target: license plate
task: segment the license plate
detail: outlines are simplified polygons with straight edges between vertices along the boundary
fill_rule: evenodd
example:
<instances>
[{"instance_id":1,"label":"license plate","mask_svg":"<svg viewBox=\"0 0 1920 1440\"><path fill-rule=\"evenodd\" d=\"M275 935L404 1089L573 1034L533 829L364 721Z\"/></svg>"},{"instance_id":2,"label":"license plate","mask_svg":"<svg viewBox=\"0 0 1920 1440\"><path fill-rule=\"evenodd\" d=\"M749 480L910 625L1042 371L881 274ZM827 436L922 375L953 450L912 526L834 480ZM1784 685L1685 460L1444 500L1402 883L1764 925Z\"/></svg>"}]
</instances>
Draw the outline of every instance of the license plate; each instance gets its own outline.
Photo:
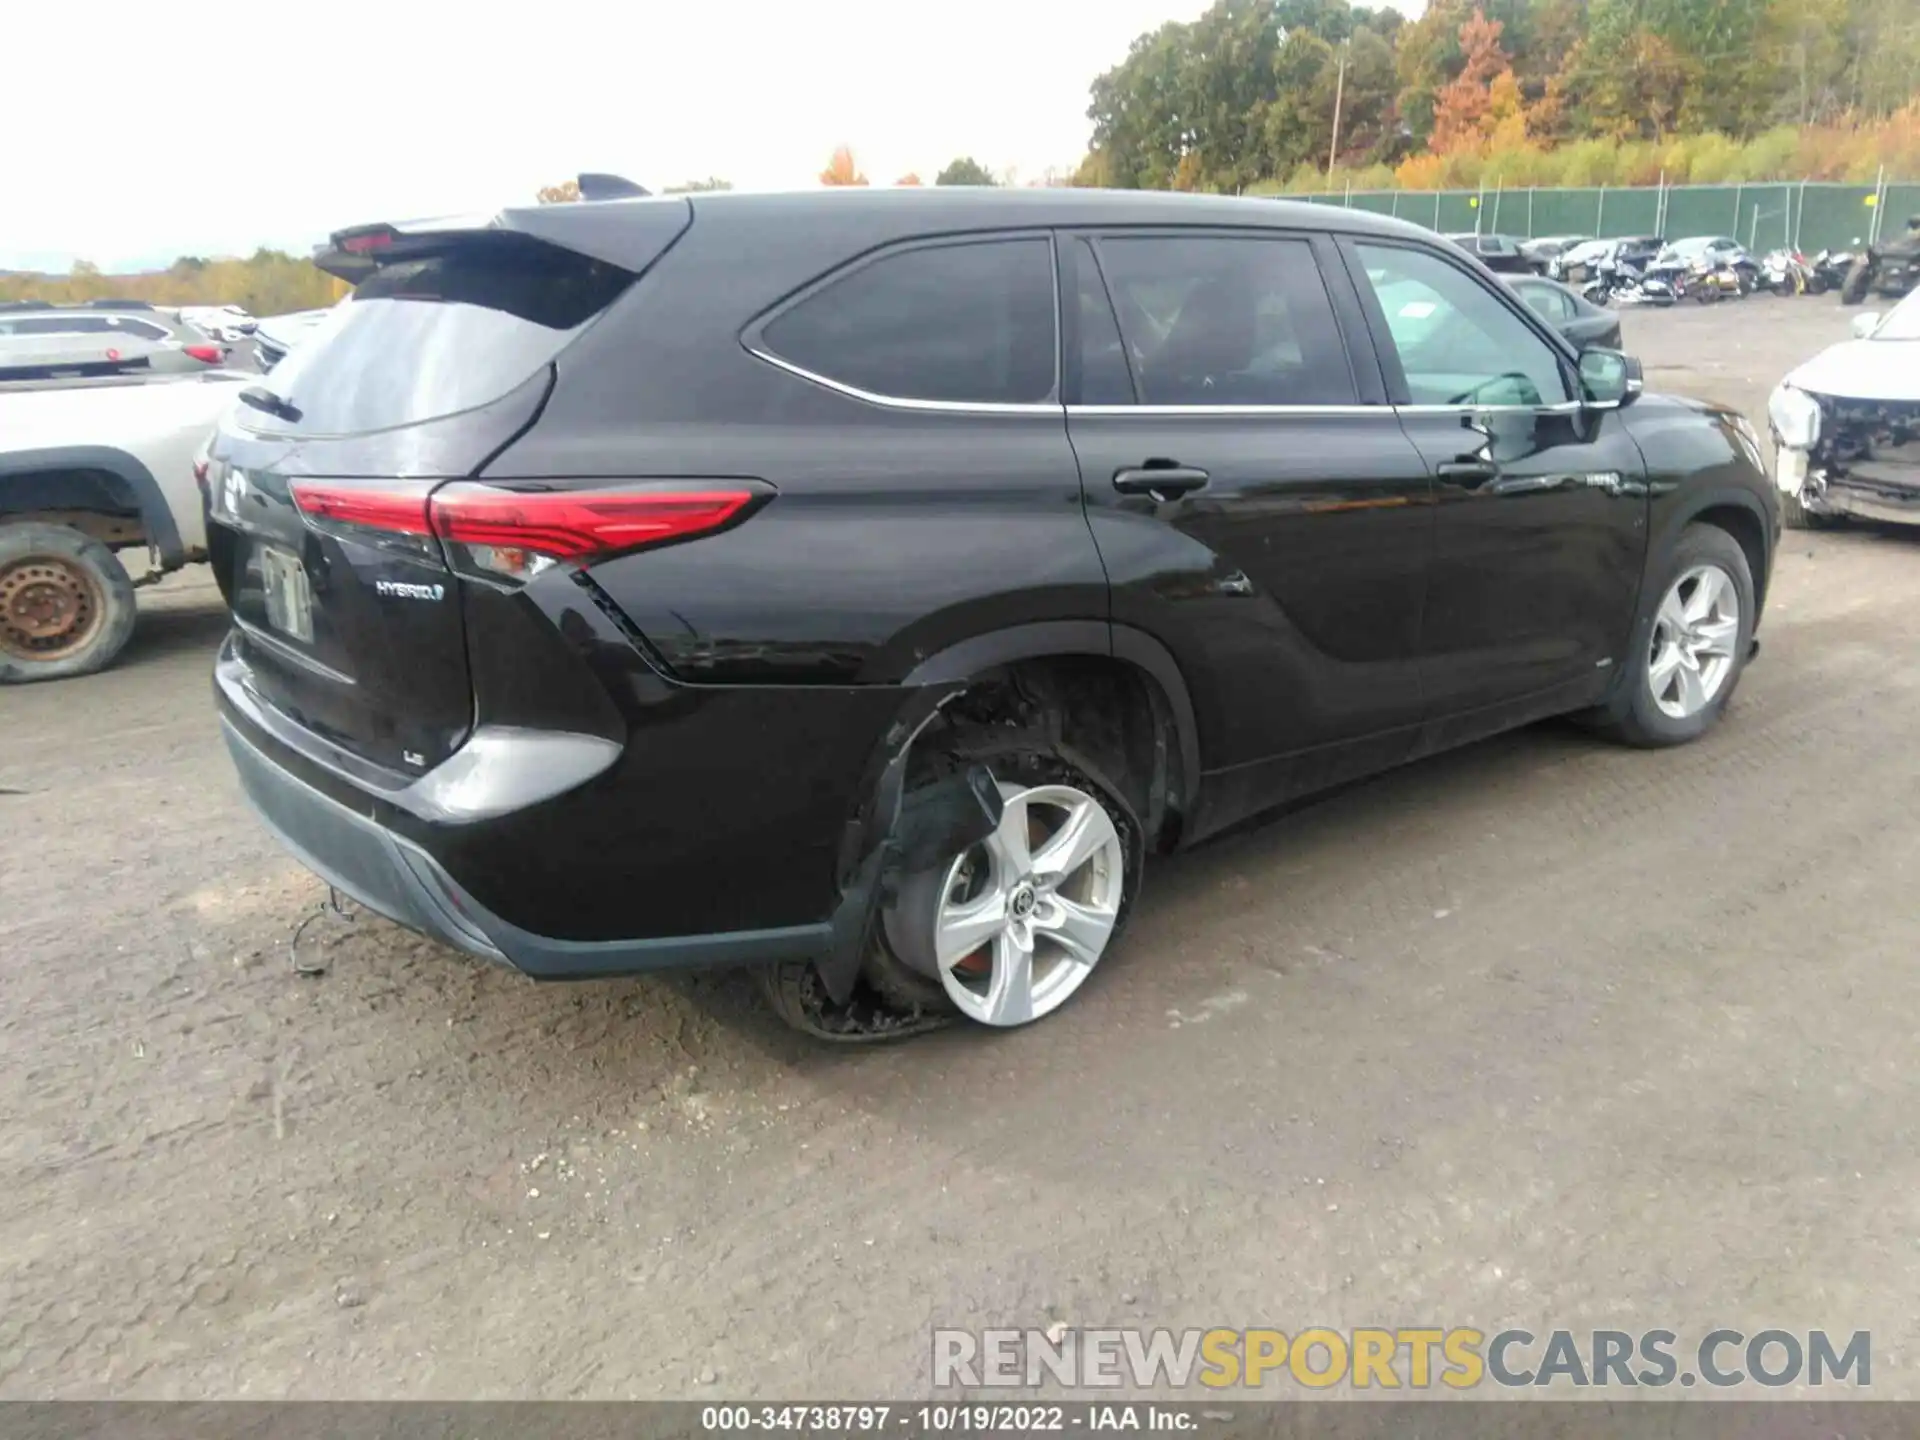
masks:
<instances>
[{"instance_id":1,"label":"license plate","mask_svg":"<svg viewBox=\"0 0 1920 1440\"><path fill-rule=\"evenodd\" d=\"M303 642L311 643L313 639L310 587L301 561L295 555L269 548L260 552L262 579L268 621L274 628Z\"/></svg>"}]
</instances>

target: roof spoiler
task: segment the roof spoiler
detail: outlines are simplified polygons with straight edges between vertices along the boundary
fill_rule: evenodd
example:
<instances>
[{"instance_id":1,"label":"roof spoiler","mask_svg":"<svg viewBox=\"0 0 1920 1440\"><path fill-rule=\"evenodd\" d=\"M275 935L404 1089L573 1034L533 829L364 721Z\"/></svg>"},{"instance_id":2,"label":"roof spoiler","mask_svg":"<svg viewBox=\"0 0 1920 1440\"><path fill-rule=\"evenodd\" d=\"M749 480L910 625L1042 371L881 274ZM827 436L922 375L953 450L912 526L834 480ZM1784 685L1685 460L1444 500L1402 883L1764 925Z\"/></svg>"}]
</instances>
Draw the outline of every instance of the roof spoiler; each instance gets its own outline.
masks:
<instances>
[{"instance_id":1,"label":"roof spoiler","mask_svg":"<svg viewBox=\"0 0 1920 1440\"><path fill-rule=\"evenodd\" d=\"M576 181L582 200L588 202L649 197L651 192L634 182L620 176L604 173L580 172Z\"/></svg>"},{"instance_id":2,"label":"roof spoiler","mask_svg":"<svg viewBox=\"0 0 1920 1440\"><path fill-rule=\"evenodd\" d=\"M537 204L508 208L492 213L362 225L339 230L313 251L313 263L321 270L358 286L384 264L471 244L547 244L638 274L652 264L692 222L692 207L683 196L653 197L642 187L616 176L580 175L583 199L623 203Z\"/></svg>"}]
</instances>

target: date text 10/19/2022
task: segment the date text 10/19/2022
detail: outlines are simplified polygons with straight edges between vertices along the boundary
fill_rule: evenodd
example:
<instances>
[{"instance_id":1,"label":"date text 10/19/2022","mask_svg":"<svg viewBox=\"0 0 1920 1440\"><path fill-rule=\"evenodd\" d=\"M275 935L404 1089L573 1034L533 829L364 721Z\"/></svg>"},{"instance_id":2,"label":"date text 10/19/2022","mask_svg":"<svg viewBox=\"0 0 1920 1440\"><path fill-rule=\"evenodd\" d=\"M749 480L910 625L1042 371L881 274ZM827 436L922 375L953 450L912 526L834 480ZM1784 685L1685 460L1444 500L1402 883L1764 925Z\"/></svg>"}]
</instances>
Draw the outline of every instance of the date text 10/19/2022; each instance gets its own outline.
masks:
<instances>
[{"instance_id":1,"label":"date text 10/19/2022","mask_svg":"<svg viewBox=\"0 0 1920 1440\"><path fill-rule=\"evenodd\" d=\"M1199 1417L1183 1406L1146 1403L1014 1404L958 1403L909 1405L863 1404L829 1405L714 1405L701 1408L701 1429L707 1432L789 1431L815 1433L903 1433L914 1435L937 1433L1015 1433L1135 1431L1182 1433L1199 1429Z\"/></svg>"}]
</instances>

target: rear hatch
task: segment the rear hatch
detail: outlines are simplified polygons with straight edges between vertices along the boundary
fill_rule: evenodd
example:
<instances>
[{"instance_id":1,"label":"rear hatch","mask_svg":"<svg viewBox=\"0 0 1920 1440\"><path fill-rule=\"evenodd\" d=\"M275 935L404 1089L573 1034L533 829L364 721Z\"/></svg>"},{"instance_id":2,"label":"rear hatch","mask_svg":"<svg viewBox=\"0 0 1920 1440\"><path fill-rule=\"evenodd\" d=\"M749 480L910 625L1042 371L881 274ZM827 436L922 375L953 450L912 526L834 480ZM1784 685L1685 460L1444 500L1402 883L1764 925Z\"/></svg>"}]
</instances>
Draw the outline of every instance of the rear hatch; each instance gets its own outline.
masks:
<instances>
[{"instance_id":1,"label":"rear hatch","mask_svg":"<svg viewBox=\"0 0 1920 1440\"><path fill-rule=\"evenodd\" d=\"M356 247L356 294L234 405L214 444L205 480L214 568L237 624L234 642L253 696L349 755L402 775L431 769L461 744L474 724L474 706L458 577L448 567L428 509L440 486L472 475L534 422L552 384L555 358L628 287L637 269L504 228L484 228L409 234L382 226L371 246ZM655 254L685 227L682 219L665 231Z\"/></svg>"}]
</instances>

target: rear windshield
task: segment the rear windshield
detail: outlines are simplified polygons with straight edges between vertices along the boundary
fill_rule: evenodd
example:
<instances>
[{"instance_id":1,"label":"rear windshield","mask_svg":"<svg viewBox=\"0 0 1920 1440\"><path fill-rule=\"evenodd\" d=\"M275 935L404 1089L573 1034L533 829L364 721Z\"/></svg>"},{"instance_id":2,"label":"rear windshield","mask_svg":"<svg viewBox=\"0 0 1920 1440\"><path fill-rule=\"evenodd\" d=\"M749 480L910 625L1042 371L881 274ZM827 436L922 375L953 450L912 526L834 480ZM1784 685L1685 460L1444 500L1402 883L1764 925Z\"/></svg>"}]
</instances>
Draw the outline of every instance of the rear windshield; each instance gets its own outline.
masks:
<instances>
[{"instance_id":1,"label":"rear windshield","mask_svg":"<svg viewBox=\"0 0 1920 1440\"><path fill-rule=\"evenodd\" d=\"M271 371L264 384L299 413L291 427L307 434L355 434L407 425L476 408L511 391L553 358L633 280L624 270L524 237L500 235L475 238L443 252L389 261L367 279ZM238 418L252 429L282 429L288 422L249 407Z\"/></svg>"}]
</instances>

